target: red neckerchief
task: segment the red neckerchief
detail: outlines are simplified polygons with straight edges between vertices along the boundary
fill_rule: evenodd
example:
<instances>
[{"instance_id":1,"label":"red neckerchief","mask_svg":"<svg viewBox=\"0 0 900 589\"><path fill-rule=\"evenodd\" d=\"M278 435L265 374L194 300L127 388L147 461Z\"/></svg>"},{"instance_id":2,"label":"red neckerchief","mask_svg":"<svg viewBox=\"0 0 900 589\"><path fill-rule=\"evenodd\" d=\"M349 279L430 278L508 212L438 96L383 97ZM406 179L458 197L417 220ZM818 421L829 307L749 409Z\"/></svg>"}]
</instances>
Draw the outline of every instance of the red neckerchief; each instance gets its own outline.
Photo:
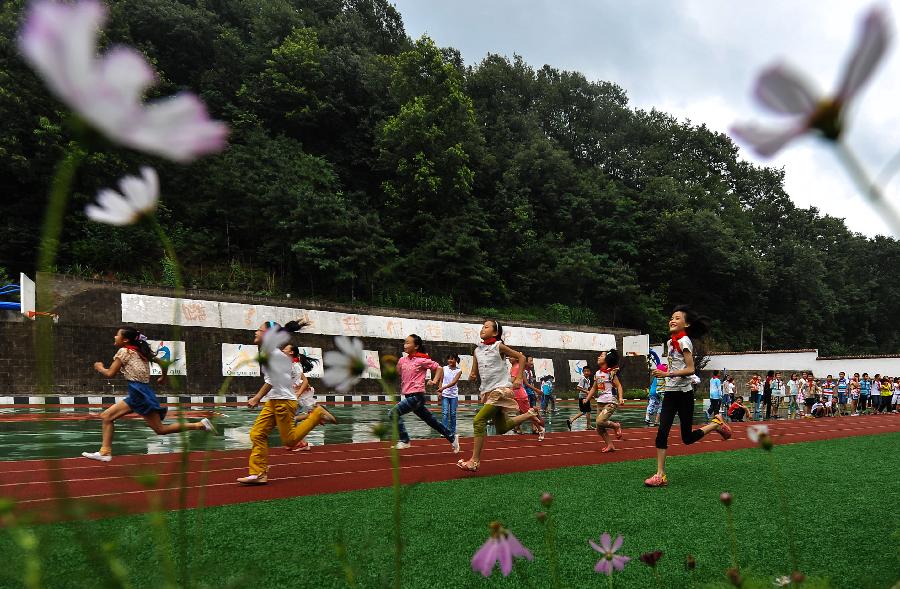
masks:
<instances>
[{"instance_id":1,"label":"red neckerchief","mask_svg":"<svg viewBox=\"0 0 900 589\"><path fill-rule=\"evenodd\" d=\"M299 357L290 356L293 363L299 363L300 361Z\"/></svg>"},{"instance_id":2,"label":"red neckerchief","mask_svg":"<svg viewBox=\"0 0 900 589\"><path fill-rule=\"evenodd\" d=\"M686 331L683 330L671 335L670 342L670 347L677 351L679 353L681 353L681 347L678 341L683 337L687 336Z\"/></svg>"},{"instance_id":3,"label":"red neckerchief","mask_svg":"<svg viewBox=\"0 0 900 589\"><path fill-rule=\"evenodd\" d=\"M423 358L428 359L430 358L428 354L426 353L419 352L415 352L407 355L411 358Z\"/></svg>"},{"instance_id":4,"label":"red neckerchief","mask_svg":"<svg viewBox=\"0 0 900 589\"><path fill-rule=\"evenodd\" d=\"M127 349L131 350L137 353L142 359L146 360L146 359L143 354L138 347L132 344L129 344L129 345L122 346L126 349Z\"/></svg>"},{"instance_id":5,"label":"red neckerchief","mask_svg":"<svg viewBox=\"0 0 900 589\"><path fill-rule=\"evenodd\" d=\"M486 345L491 345L497 342L499 340L495 337L490 337L482 340L483 344Z\"/></svg>"}]
</instances>

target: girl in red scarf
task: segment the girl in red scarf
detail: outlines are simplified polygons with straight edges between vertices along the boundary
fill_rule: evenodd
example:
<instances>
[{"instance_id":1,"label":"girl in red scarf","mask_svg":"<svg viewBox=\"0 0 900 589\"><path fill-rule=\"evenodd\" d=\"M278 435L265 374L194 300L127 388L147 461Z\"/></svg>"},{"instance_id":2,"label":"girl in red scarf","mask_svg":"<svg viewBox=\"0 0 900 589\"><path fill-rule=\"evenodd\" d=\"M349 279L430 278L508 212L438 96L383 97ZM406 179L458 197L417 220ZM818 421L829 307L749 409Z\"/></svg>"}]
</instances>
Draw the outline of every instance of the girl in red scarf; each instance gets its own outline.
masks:
<instances>
[{"instance_id":1,"label":"girl in red scarf","mask_svg":"<svg viewBox=\"0 0 900 589\"><path fill-rule=\"evenodd\" d=\"M623 387L616 374L619 358L617 350L613 349L605 352L601 352L598 357L598 368L594 377L594 383L588 394L588 402L597 394L598 415L596 421L596 428L598 433L607 445L600 451L604 453L615 451L615 449L607 430L611 428L615 431L616 438L622 440L622 432L621 423L609 421L619 405L623 405ZM617 399L613 392L614 387L617 393Z\"/></svg>"},{"instance_id":2,"label":"girl in red scarf","mask_svg":"<svg viewBox=\"0 0 900 589\"><path fill-rule=\"evenodd\" d=\"M669 367L667 371L654 370L652 375L658 378L666 378L659 429L656 440L658 471L645 481L645 485L652 487L660 487L668 484L665 468L668 435L677 413L680 423L682 441L686 444L691 444L696 442L709 432L716 431L726 440L732 436L732 430L717 414L708 425L693 431L694 396L691 378L695 373L693 353L694 346L692 339L703 337L709 330L706 318L700 316L687 306L677 306L673 312L669 322L670 340L668 344Z\"/></svg>"}]
</instances>

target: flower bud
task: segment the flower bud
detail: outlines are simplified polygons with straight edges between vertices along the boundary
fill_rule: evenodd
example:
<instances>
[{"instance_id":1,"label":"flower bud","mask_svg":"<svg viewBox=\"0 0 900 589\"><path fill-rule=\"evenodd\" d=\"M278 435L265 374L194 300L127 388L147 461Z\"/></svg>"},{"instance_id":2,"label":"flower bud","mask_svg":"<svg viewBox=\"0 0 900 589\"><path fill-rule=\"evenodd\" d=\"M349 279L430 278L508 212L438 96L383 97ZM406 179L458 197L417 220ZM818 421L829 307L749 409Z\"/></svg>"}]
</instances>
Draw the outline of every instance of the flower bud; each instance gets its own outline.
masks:
<instances>
[{"instance_id":1,"label":"flower bud","mask_svg":"<svg viewBox=\"0 0 900 589\"><path fill-rule=\"evenodd\" d=\"M732 494L728 492L724 492L720 494L720 502L727 507L731 505L733 498Z\"/></svg>"},{"instance_id":2,"label":"flower bud","mask_svg":"<svg viewBox=\"0 0 900 589\"><path fill-rule=\"evenodd\" d=\"M743 581L738 568L730 568L726 571L726 575L732 585L736 587L742 587Z\"/></svg>"},{"instance_id":3,"label":"flower bud","mask_svg":"<svg viewBox=\"0 0 900 589\"><path fill-rule=\"evenodd\" d=\"M696 560L694 556L688 553L685 560L685 566L687 570L692 571L696 568Z\"/></svg>"},{"instance_id":4,"label":"flower bud","mask_svg":"<svg viewBox=\"0 0 900 589\"><path fill-rule=\"evenodd\" d=\"M553 498L552 494L548 493L550 492L546 492L544 493L543 493L540 500L542 504L546 507L548 507L552 504Z\"/></svg>"},{"instance_id":5,"label":"flower bud","mask_svg":"<svg viewBox=\"0 0 900 589\"><path fill-rule=\"evenodd\" d=\"M537 520L542 523L545 522L545 521L547 517L547 513L545 512L537 512L536 515Z\"/></svg>"},{"instance_id":6,"label":"flower bud","mask_svg":"<svg viewBox=\"0 0 900 589\"><path fill-rule=\"evenodd\" d=\"M805 575L802 572L798 571L794 571L791 576L791 581L798 584L803 583L806 579Z\"/></svg>"}]
</instances>

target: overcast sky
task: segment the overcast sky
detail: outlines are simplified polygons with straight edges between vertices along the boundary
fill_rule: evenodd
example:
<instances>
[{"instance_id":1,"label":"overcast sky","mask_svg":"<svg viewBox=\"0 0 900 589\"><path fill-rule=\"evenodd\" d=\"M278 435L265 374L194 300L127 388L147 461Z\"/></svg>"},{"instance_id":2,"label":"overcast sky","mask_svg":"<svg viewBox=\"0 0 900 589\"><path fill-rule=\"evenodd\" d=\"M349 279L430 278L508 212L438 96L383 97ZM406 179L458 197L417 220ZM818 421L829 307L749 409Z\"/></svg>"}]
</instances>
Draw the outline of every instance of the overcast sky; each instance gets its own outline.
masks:
<instances>
[{"instance_id":1,"label":"overcast sky","mask_svg":"<svg viewBox=\"0 0 900 589\"><path fill-rule=\"evenodd\" d=\"M547 64L562 69L582 71L590 80L608 80L625 88L632 106L659 109L724 132L736 121L780 122L757 105L750 94L758 71L777 60L790 61L817 83L823 92L833 90L858 33L860 16L869 4L836 0L757 0L753 2L724 2L720 0L460 0L399 0L394 3L402 15L407 33L414 39L426 33L440 45L458 48L467 64L477 64L488 53L519 54L535 68ZM861 197L825 142L811 137L793 144L770 160L761 160L742 148L744 158L785 169L787 191L798 206L817 206L822 212L845 219L851 230L871 235L890 231ZM880 68L853 107L847 131L848 142L874 175L900 150L900 60L895 38ZM886 189L892 203L900 204L900 179L896 175ZM891 10L895 30L898 7Z\"/></svg>"}]
</instances>

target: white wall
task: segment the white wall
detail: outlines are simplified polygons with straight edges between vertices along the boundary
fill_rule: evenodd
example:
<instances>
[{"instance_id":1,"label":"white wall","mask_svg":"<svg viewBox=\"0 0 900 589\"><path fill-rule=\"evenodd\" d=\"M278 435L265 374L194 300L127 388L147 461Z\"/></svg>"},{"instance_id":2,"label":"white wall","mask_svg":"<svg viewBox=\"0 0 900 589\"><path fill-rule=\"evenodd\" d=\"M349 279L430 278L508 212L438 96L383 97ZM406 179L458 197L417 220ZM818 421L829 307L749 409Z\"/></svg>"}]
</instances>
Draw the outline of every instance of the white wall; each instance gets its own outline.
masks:
<instances>
[{"instance_id":1,"label":"white wall","mask_svg":"<svg viewBox=\"0 0 900 589\"><path fill-rule=\"evenodd\" d=\"M746 370L763 372L771 369L784 373L812 370L816 377L822 378L830 374L836 377L841 370L849 374L868 372L871 376L877 373L893 376L900 376L900 356L880 358L819 359L817 352L765 352L759 353L711 355L709 363L704 367L705 371L717 370L728 371Z\"/></svg>"}]
</instances>

